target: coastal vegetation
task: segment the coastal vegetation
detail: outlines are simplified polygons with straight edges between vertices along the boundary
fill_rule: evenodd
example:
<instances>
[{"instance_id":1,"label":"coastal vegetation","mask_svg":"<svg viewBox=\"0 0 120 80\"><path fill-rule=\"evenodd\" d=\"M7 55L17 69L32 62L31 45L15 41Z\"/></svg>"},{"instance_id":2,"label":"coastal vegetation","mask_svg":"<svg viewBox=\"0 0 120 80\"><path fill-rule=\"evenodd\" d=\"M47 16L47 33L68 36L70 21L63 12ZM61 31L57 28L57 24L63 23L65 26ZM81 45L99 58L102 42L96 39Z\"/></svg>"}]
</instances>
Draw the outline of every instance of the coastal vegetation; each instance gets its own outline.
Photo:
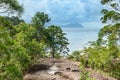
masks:
<instances>
[{"instance_id":1,"label":"coastal vegetation","mask_svg":"<svg viewBox=\"0 0 120 80\"><path fill-rule=\"evenodd\" d=\"M80 66L81 72L80 71L81 79L82 80L95 80L93 79L89 79L89 72L85 68L89 68L93 70L98 70L102 72L107 73L108 75L117 79L120 79L120 1L118 0L101 0L101 4L105 6L107 6L107 8L102 10L101 12L103 15L102 19L101 17L101 21L104 25L105 22L105 26L100 30L98 34L98 38L96 41L90 42L88 47L86 47L82 50L77 51L77 50L70 54L68 54L69 50L68 45L69 45L69 41L66 36L66 33L64 33L60 26L53 25L47 26L45 24L50 22L52 20L51 19L48 14L47 14L43 12L36 12L32 18L30 23L27 23L22 19L19 17L24 13L24 9L23 6L19 4L20 3L16 0L0 0L0 14L5 14L6 16L1 15L0 18L0 80L23 80L23 77L28 69L35 64L36 61L40 58L52 57L53 58L59 58L64 55L68 55L66 57L69 59L80 62ZM8 16L12 14L12 17Z\"/></svg>"},{"instance_id":2,"label":"coastal vegetation","mask_svg":"<svg viewBox=\"0 0 120 80\"><path fill-rule=\"evenodd\" d=\"M67 58L71 58L78 61L79 60L84 67L102 71L109 74L109 75L118 79L120 79L120 2L117 0L101 0L101 4L107 6L108 8L102 10L101 12L103 15L103 17L101 19L102 23L105 23L105 26L99 31L98 35L98 39L96 41L90 42L89 41L89 46L84 48L83 50L79 51L75 51Z\"/></svg>"}]
</instances>

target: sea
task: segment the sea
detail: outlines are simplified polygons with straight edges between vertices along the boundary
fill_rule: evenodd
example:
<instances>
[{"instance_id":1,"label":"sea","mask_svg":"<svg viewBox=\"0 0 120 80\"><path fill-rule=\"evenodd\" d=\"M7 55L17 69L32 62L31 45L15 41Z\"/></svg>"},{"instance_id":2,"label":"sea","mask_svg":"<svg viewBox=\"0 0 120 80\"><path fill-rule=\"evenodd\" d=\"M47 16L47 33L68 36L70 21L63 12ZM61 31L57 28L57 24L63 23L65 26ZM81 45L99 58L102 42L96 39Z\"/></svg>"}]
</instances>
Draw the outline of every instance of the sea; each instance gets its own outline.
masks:
<instances>
[{"instance_id":1,"label":"sea","mask_svg":"<svg viewBox=\"0 0 120 80\"><path fill-rule=\"evenodd\" d=\"M68 47L70 50L69 54L70 53L71 53L76 50L81 50L85 48L83 47L86 47L90 44L87 42L92 41L93 41L97 40L98 36L98 33L100 29L92 29L88 28L90 29L86 28L74 28L68 27L66 28L62 28L65 33L66 33L66 37L68 38L69 42L70 43Z\"/></svg>"}]
</instances>

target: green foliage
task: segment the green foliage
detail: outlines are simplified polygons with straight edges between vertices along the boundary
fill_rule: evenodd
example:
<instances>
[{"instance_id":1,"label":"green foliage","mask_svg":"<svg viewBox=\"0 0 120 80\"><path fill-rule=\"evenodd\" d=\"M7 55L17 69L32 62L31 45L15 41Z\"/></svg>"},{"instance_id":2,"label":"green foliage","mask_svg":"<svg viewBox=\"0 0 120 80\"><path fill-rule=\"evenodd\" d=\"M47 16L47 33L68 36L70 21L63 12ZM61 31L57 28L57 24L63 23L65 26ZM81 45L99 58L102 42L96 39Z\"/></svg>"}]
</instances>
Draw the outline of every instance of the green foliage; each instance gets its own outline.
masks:
<instances>
[{"instance_id":1,"label":"green foliage","mask_svg":"<svg viewBox=\"0 0 120 80\"><path fill-rule=\"evenodd\" d=\"M120 53L119 55L120 51L120 50L119 48L114 46L106 47L106 45L102 45L102 46L97 45L97 42L93 42L90 46L90 47L84 49L85 54L86 52L85 57L83 54L81 61L82 65L86 67L86 61L88 61L87 67L91 67L93 69L98 69L108 73L112 76L119 79L120 73L119 74L120 67L119 67L120 65L120 61L119 63L120 59Z\"/></svg>"},{"instance_id":2,"label":"green foliage","mask_svg":"<svg viewBox=\"0 0 120 80\"><path fill-rule=\"evenodd\" d=\"M61 53L55 53L55 58L58 59L62 57L60 54Z\"/></svg>"},{"instance_id":3,"label":"green foliage","mask_svg":"<svg viewBox=\"0 0 120 80\"><path fill-rule=\"evenodd\" d=\"M19 78L22 74L21 75L22 72L20 68L18 67L21 67L17 65L19 65L19 61L15 60L16 59L17 59L15 56L16 49L14 52L14 48L13 45L14 43L12 38L10 37L9 32L5 27L1 26L0 27L0 59L1 57L0 62L0 79L3 80L7 79L12 80L17 79L18 76Z\"/></svg>"},{"instance_id":4,"label":"green foliage","mask_svg":"<svg viewBox=\"0 0 120 80\"><path fill-rule=\"evenodd\" d=\"M85 58L83 54L83 59L81 61L84 66L86 61L87 60L88 62L88 66L94 69L98 69L108 73L113 77L118 78L116 79L120 79L120 22L119 24L120 18L120 10L119 6L120 8L119 0L101 0L101 2L102 4L107 6L108 7L107 9L103 9L101 12L103 13L103 18L102 16L101 21L104 23L108 23L108 25L104 26L100 31L98 35L98 40L90 43L90 46L86 48L83 50L85 54L87 57L87 59Z\"/></svg>"},{"instance_id":5,"label":"green foliage","mask_svg":"<svg viewBox=\"0 0 120 80\"><path fill-rule=\"evenodd\" d=\"M42 12L36 12L36 13L32 19L32 24L35 25L39 30L39 28L44 26L45 24L45 23L50 21L50 19L48 15L49 14L46 14Z\"/></svg>"},{"instance_id":6,"label":"green foliage","mask_svg":"<svg viewBox=\"0 0 120 80\"><path fill-rule=\"evenodd\" d=\"M27 24L23 21L25 20L21 20L17 17L4 17L0 16L0 80L23 80L23 77L26 70L31 66L41 57L46 57L46 51L48 48L52 48L54 44L55 53L56 51L55 57L59 58L60 56L60 52L66 53L65 49L66 49L68 44L67 39L64 35L65 35L60 27L52 26L47 29L44 28L45 23L50 21L50 19L47 14L45 14L42 12L37 12L33 18L32 19L32 26L31 24ZM1 13L16 13L21 14L23 11L23 7L16 1L18 0L0 0L0 8L3 9L3 12L0 12ZM55 37L54 38L54 39L51 38Z\"/></svg>"},{"instance_id":7,"label":"green foliage","mask_svg":"<svg viewBox=\"0 0 120 80\"><path fill-rule=\"evenodd\" d=\"M15 38L16 42L18 42L17 46L18 45L22 45L25 49L26 47L26 50L28 54L31 58L32 61L33 59L33 61L39 58L40 57L42 57L42 53L44 53L44 50L45 46L41 43L37 42L33 37L34 34L36 29L32 26L28 24L22 23L20 24L15 27L14 27L17 33L16 32Z\"/></svg>"},{"instance_id":8,"label":"green foliage","mask_svg":"<svg viewBox=\"0 0 120 80\"><path fill-rule=\"evenodd\" d=\"M37 12L32 19L32 25L35 26L36 31L35 32L34 36L33 37L39 42L45 43L47 45L47 49L51 51L50 53L52 54L52 57L55 57L55 53L58 53L57 57L60 53L66 54L68 51L67 45L69 44L68 41L69 40L65 37L65 33L63 33L62 29L60 27L52 25L47 27L47 28L44 27L45 23L49 22L50 20L49 16L46 14L42 12Z\"/></svg>"},{"instance_id":9,"label":"green foliage","mask_svg":"<svg viewBox=\"0 0 120 80\"><path fill-rule=\"evenodd\" d=\"M87 70L80 64L80 80L96 80L92 78L90 78L90 72Z\"/></svg>"},{"instance_id":10,"label":"green foliage","mask_svg":"<svg viewBox=\"0 0 120 80\"><path fill-rule=\"evenodd\" d=\"M22 19L20 19L20 18L15 16L9 17L6 16L5 18L10 22L10 24L14 26L17 25L22 22L26 22Z\"/></svg>"},{"instance_id":11,"label":"green foliage","mask_svg":"<svg viewBox=\"0 0 120 80\"><path fill-rule=\"evenodd\" d=\"M100 43L104 40L104 37L108 38L107 39L108 44L109 48L111 46L119 46L120 32L120 23L118 23L114 25L108 25L101 29L99 33L99 37L98 35Z\"/></svg>"},{"instance_id":12,"label":"green foliage","mask_svg":"<svg viewBox=\"0 0 120 80\"><path fill-rule=\"evenodd\" d=\"M1 25L7 28L10 32L10 36L13 36L16 32L13 28L14 26L19 24L20 23L25 21L23 20L18 19L20 18L13 16L15 17L9 17L5 16L5 17L0 16L0 25Z\"/></svg>"},{"instance_id":13,"label":"green foliage","mask_svg":"<svg viewBox=\"0 0 120 80\"><path fill-rule=\"evenodd\" d=\"M69 51L67 47L68 43L69 45L68 40L65 36L67 34L63 33L63 32L61 28L57 26L52 25L47 28L48 35L46 41L48 43L48 47L50 48L52 56L53 57L54 57L56 52L57 53L67 54L68 50Z\"/></svg>"},{"instance_id":14,"label":"green foliage","mask_svg":"<svg viewBox=\"0 0 120 80\"><path fill-rule=\"evenodd\" d=\"M101 0L106 3L103 5L106 5L112 9L105 9L108 11L104 12L104 17L103 15L104 19L107 15L107 20L106 18L105 22L112 21L112 24L106 26L100 30L99 34L99 38L98 40L101 45L102 46L105 44L101 44L105 39L104 37L106 37L106 41L107 54L109 54L109 63L106 65L108 65L107 68L112 76L119 79L120 77L120 66L119 68L120 64L120 53L119 55L120 51L120 42L119 44L120 40L120 22L119 24L120 18L120 7L119 9L120 5L120 2L117 0L110 0L106 2L104 1L106 0Z\"/></svg>"},{"instance_id":15,"label":"green foliage","mask_svg":"<svg viewBox=\"0 0 120 80\"><path fill-rule=\"evenodd\" d=\"M80 51L76 51L72 52L69 56L68 54L68 59L75 60L76 61L80 61L81 56Z\"/></svg>"},{"instance_id":16,"label":"green foliage","mask_svg":"<svg viewBox=\"0 0 120 80\"><path fill-rule=\"evenodd\" d=\"M44 41L45 39L46 33L45 26L44 28L45 23L49 22L50 20L49 16L46 14L42 12L35 12L37 13L33 16L35 17L32 17L32 22L31 20L32 25L36 28L36 32L35 32L34 36L36 39L36 40L40 42L40 41Z\"/></svg>"},{"instance_id":17,"label":"green foliage","mask_svg":"<svg viewBox=\"0 0 120 80\"><path fill-rule=\"evenodd\" d=\"M22 80L23 77L25 72L27 69L28 68L33 65L36 61L37 60L42 57L46 57L47 56L46 53L47 50L50 49L54 48L55 52L54 54L56 58L60 58L60 53L66 53L68 48L67 49L68 42L67 38L63 35L65 35L60 27L55 26L51 26L46 29L45 27L44 29L44 25L47 21L48 23L48 18L44 16L48 15L44 14L46 15L42 15L45 13L40 13L39 18L40 25L39 23L35 25L33 24L28 24L21 20L20 21L18 17L14 17L8 18L10 17L4 17L0 16L0 80ZM39 36L41 40L36 40L39 39ZM35 16L34 20L36 18ZM44 19L42 18L44 17ZM42 25L41 23L42 21ZM37 38L36 36L37 34Z\"/></svg>"},{"instance_id":18,"label":"green foliage","mask_svg":"<svg viewBox=\"0 0 120 80\"><path fill-rule=\"evenodd\" d=\"M9 21L4 17L0 16L0 25L6 27L11 28L11 25Z\"/></svg>"},{"instance_id":19,"label":"green foliage","mask_svg":"<svg viewBox=\"0 0 120 80\"><path fill-rule=\"evenodd\" d=\"M101 3L106 6L107 6L108 9L104 9L100 12L103 13L103 17L101 19L103 23L108 23L106 22L114 23L118 23L120 19L120 4L119 0L101 0Z\"/></svg>"},{"instance_id":20,"label":"green foliage","mask_svg":"<svg viewBox=\"0 0 120 80\"><path fill-rule=\"evenodd\" d=\"M36 60L44 54L44 50L45 46L41 43L39 43L34 39L32 37L35 31L35 28L28 24L22 23L18 25L13 27L14 31L15 29L17 33L12 37L11 37L9 33L10 33L9 29L6 27L0 26L0 59L1 57L0 62L0 79L3 80L9 79L10 80L22 80L23 76L23 74L26 68L33 64Z\"/></svg>"}]
</instances>

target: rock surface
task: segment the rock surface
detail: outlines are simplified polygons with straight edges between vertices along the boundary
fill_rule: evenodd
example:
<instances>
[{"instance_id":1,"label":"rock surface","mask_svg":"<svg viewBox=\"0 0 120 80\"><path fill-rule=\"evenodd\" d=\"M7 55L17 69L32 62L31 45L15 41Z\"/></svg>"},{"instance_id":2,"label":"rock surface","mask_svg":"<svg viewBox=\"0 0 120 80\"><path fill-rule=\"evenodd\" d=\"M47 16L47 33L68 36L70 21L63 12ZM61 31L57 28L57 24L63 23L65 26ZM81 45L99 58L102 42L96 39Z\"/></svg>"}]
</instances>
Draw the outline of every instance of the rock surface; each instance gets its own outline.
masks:
<instances>
[{"instance_id":1,"label":"rock surface","mask_svg":"<svg viewBox=\"0 0 120 80\"><path fill-rule=\"evenodd\" d=\"M79 65L78 67L79 63L77 62L71 61L64 59L55 59L49 58L46 58L38 60L36 64L28 70L25 76L24 75L24 80L79 80L79 72L74 72L71 70L79 70Z\"/></svg>"},{"instance_id":2,"label":"rock surface","mask_svg":"<svg viewBox=\"0 0 120 80\"><path fill-rule=\"evenodd\" d=\"M25 75L23 79L26 80L79 80L80 76L80 71L82 70L79 70L79 62L73 61L71 61L66 59L60 58L62 59L45 58L42 58L38 60L35 65L32 66L27 70ZM118 80L113 78L112 77L106 76L105 75L100 73L100 72L95 71L89 68L86 68L87 71L91 73L90 76L90 78L94 78L96 80Z\"/></svg>"}]
</instances>

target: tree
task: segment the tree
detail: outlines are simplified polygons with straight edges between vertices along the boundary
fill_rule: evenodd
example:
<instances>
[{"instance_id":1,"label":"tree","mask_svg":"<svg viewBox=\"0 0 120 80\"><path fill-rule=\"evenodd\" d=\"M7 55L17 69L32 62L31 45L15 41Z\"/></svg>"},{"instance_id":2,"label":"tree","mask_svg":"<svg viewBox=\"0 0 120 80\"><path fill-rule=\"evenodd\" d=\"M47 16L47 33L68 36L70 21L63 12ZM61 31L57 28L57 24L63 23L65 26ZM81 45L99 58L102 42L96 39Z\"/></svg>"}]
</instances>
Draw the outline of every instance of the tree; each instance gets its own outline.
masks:
<instances>
[{"instance_id":1,"label":"tree","mask_svg":"<svg viewBox=\"0 0 120 80\"><path fill-rule=\"evenodd\" d=\"M36 26L38 29L44 26L45 24L46 23L50 21L50 19L48 15L49 14L46 14L42 12L35 12L37 13L33 16L35 17L32 17L32 24Z\"/></svg>"},{"instance_id":2,"label":"tree","mask_svg":"<svg viewBox=\"0 0 120 80\"><path fill-rule=\"evenodd\" d=\"M16 16L8 17L7 16L5 17L11 24L12 25L14 26L17 25L22 22L26 22L24 20L19 18L19 17Z\"/></svg>"},{"instance_id":3,"label":"tree","mask_svg":"<svg viewBox=\"0 0 120 80\"><path fill-rule=\"evenodd\" d=\"M7 28L10 32L10 36L12 36L17 32L13 29L14 27L14 26L19 24L20 23L24 22L24 20L20 19L19 18L14 16L10 17L4 16L5 17L0 16L0 23L1 21L0 25L2 25Z\"/></svg>"},{"instance_id":4,"label":"tree","mask_svg":"<svg viewBox=\"0 0 120 80\"><path fill-rule=\"evenodd\" d=\"M36 60L40 57L42 57L44 53L45 45L42 45L44 44L38 42L32 37L35 32L35 27L32 26L28 24L24 23L21 23L13 27L17 33L14 34L12 38L10 35L10 30L6 27L0 24L0 80L22 80L23 78L24 73L26 69L27 68L31 66L35 61L36 63ZM7 24L6 22L5 24Z\"/></svg>"},{"instance_id":5,"label":"tree","mask_svg":"<svg viewBox=\"0 0 120 80\"><path fill-rule=\"evenodd\" d=\"M10 31L7 29L8 28L0 24L0 33L1 31L0 36L0 59L1 57L0 62L0 80L4 80L8 79L11 80L18 79L16 80L21 80L22 78L23 72L22 74L23 68L24 67L26 66L24 66L23 66L21 62L23 62L24 65L25 65L26 62L23 60L27 60L25 61L29 60L29 57L26 55L22 55L25 54L24 48L19 45L15 45L14 39L10 36Z\"/></svg>"},{"instance_id":6,"label":"tree","mask_svg":"<svg viewBox=\"0 0 120 80\"><path fill-rule=\"evenodd\" d=\"M46 43L46 45L48 45L51 50L52 57L55 57L55 53L59 53L64 52L62 53L67 53L68 49L67 47L68 43L68 41L66 37L65 36L64 37L65 33L63 33L62 29L60 27L52 25L53 26L50 26L46 29L44 26L45 24L51 20L48 15L42 12L37 12L32 19L31 24L32 22L33 27L34 25L36 29L36 32L34 36L38 42L42 42L42 41Z\"/></svg>"},{"instance_id":7,"label":"tree","mask_svg":"<svg viewBox=\"0 0 120 80\"><path fill-rule=\"evenodd\" d=\"M60 53L67 54L67 53L69 50L67 47L69 43L68 44L68 39L64 36L67 34L63 33L63 32L61 28L57 26L53 25L52 25L47 28L48 34L47 39L46 39L49 47L51 51L52 57L54 58L55 57L55 53Z\"/></svg>"},{"instance_id":8,"label":"tree","mask_svg":"<svg viewBox=\"0 0 120 80\"><path fill-rule=\"evenodd\" d=\"M22 5L19 4L17 0L0 0L0 13L9 13L7 14L15 13L19 15L21 15L22 14L24 10Z\"/></svg>"},{"instance_id":9,"label":"tree","mask_svg":"<svg viewBox=\"0 0 120 80\"><path fill-rule=\"evenodd\" d=\"M103 55L106 55L107 54L108 57L105 59L106 58L102 58L103 61L103 59L109 62L105 65L106 70L109 70L110 75L112 75L114 77L119 79L120 77L119 78L120 74L120 66L119 68L120 62L119 63L120 59L120 53L119 55L120 51L120 0L101 0L101 3L106 6L107 6L107 8L102 10L101 12L103 13L103 17L101 19L103 23L107 23L108 24L104 26L100 31L98 37L99 37L97 41L99 44L99 46L103 46L105 47L104 52L106 52L106 54ZM105 42L104 44L102 43ZM101 51L103 51L102 49Z\"/></svg>"},{"instance_id":10,"label":"tree","mask_svg":"<svg viewBox=\"0 0 120 80\"><path fill-rule=\"evenodd\" d=\"M50 20L50 19L47 14L46 14L42 12L35 12L37 13L33 16L35 17L32 17L32 21L30 22L34 25L32 26L35 26L36 30L35 36L38 42L39 40L39 43L44 36L44 34L45 26L44 28L45 23L49 22Z\"/></svg>"},{"instance_id":11,"label":"tree","mask_svg":"<svg viewBox=\"0 0 120 80\"><path fill-rule=\"evenodd\" d=\"M106 37L106 40L109 48L113 47L118 46L120 45L119 40L120 42L120 4L119 0L101 0L101 2L102 4L107 6L108 8L107 9L103 9L101 12L103 13L103 17L101 19L103 23L107 23L109 24L105 26L100 30L99 34L98 38L99 36L98 43L99 41L101 45L101 43L105 38L103 37Z\"/></svg>"},{"instance_id":12,"label":"tree","mask_svg":"<svg viewBox=\"0 0 120 80\"><path fill-rule=\"evenodd\" d=\"M102 10L101 12L103 13L103 17L101 19L103 23L107 23L108 22L113 24L118 23L119 23L120 19L120 1L118 0L101 0L101 4L105 5L107 8Z\"/></svg>"}]
</instances>

